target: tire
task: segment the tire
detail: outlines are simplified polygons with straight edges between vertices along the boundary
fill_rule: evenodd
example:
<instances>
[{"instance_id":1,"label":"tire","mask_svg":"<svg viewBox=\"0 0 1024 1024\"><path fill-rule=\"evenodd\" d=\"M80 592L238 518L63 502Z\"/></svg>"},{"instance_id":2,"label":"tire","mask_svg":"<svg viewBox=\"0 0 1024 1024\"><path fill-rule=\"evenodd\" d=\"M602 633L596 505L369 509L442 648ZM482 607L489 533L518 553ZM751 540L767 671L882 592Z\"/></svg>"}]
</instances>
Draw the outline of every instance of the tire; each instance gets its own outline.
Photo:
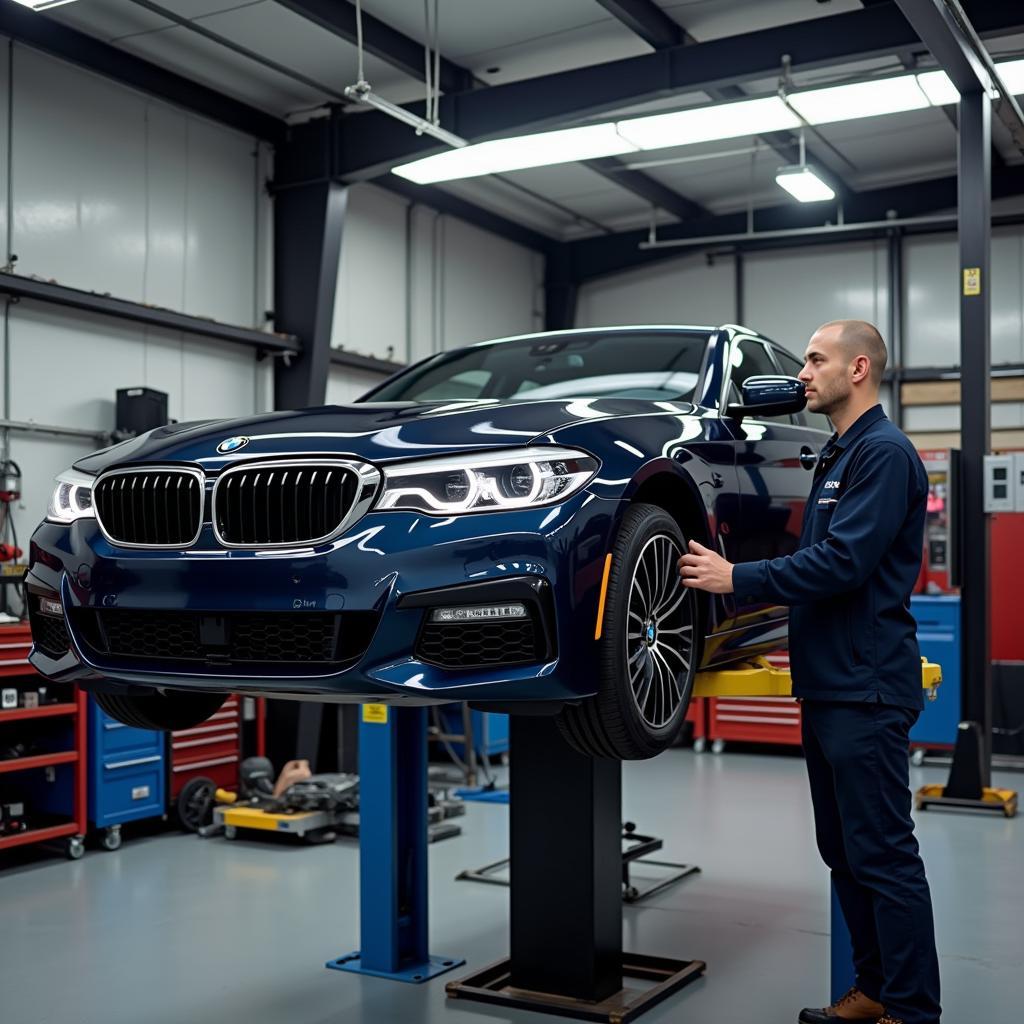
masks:
<instances>
[{"instance_id":1,"label":"tire","mask_svg":"<svg viewBox=\"0 0 1024 1024\"><path fill-rule=\"evenodd\" d=\"M623 760L652 758L671 745L685 720L700 655L701 618L697 592L683 587L678 575L677 560L686 549L686 541L676 521L660 507L639 503L628 508L614 542L598 654L598 693L580 704L565 706L556 720L565 739L581 754Z\"/></svg>"},{"instance_id":2,"label":"tire","mask_svg":"<svg viewBox=\"0 0 1024 1024\"><path fill-rule=\"evenodd\" d=\"M226 699L226 695L200 692L173 691L167 694L156 692L145 695L117 695L105 693L94 693L93 697L100 708L115 720L132 727L154 731L173 731L191 728L203 723L220 708Z\"/></svg>"},{"instance_id":3,"label":"tire","mask_svg":"<svg viewBox=\"0 0 1024 1024\"><path fill-rule=\"evenodd\" d=\"M215 799L216 783L213 779L198 776L189 780L184 786L179 794L176 807L178 818L183 830L194 833L212 823Z\"/></svg>"}]
</instances>

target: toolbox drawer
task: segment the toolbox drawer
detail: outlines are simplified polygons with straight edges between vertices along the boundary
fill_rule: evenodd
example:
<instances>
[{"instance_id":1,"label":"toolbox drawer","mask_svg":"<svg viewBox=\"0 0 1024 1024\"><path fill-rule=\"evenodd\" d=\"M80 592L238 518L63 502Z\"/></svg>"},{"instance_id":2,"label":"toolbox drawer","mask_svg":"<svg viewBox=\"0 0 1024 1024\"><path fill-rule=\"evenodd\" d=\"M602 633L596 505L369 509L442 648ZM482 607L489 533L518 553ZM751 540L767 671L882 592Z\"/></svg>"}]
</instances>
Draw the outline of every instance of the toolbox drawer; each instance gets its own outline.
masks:
<instances>
[{"instance_id":1,"label":"toolbox drawer","mask_svg":"<svg viewBox=\"0 0 1024 1024\"><path fill-rule=\"evenodd\" d=\"M107 753L129 750L148 750L159 754L163 748L163 734L159 732L134 728L113 720L97 707L94 711L98 718L97 727L93 737L99 746L98 753L102 756Z\"/></svg>"},{"instance_id":2,"label":"toolbox drawer","mask_svg":"<svg viewBox=\"0 0 1024 1024\"><path fill-rule=\"evenodd\" d=\"M164 811L164 768L162 755L146 755L105 762L98 769L102 775L102 784L97 786L93 820L98 827L107 827L129 821L162 815Z\"/></svg>"},{"instance_id":3,"label":"toolbox drawer","mask_svg":"<svg viewBox=\"0 0 1024 1024\"><path fill-rule=\"evenodd\" d=\"M955 596L938 596L914 595L911 600L911 611L918 625L918 634L934 632L947 633L958 631L960 616L960 598Z\"/></svg>"}]
</instances>

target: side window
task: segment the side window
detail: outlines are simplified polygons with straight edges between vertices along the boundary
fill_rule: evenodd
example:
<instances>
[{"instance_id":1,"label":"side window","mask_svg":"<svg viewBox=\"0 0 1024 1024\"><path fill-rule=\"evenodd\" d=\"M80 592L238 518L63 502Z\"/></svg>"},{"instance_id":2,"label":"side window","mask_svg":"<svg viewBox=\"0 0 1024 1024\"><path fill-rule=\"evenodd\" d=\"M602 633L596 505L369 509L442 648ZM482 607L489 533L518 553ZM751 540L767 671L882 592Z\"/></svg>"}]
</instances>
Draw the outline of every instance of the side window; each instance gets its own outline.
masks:
<instances>
[{"instance_id":1,"label":"side window","mask_svg":"<svg viewBox=\"0 0 1024 1024\"><path fill-rule=\"evenodd\" d=\"M733 349L731 381L738 394L741 383L751 376L771 375L777 376L779 372L764 344L750 339L740 341ZM788 415L764 417L757 418L784 424L793 424L793 419Z\"/></svg>"},{"instance_id":2,"label":"side window","mask_svg":"<svg viewBox=\"0 0 1024 1024\"><path fill-rule=\"evenodd\" d=\"M803 368L803 363L787 352L776 348L774 351L784 374L797 377ZM832 424L825 415L811 412L805 409L802 415L808 427L829 433L833 432Z\"/></svg>"}]
</instances>

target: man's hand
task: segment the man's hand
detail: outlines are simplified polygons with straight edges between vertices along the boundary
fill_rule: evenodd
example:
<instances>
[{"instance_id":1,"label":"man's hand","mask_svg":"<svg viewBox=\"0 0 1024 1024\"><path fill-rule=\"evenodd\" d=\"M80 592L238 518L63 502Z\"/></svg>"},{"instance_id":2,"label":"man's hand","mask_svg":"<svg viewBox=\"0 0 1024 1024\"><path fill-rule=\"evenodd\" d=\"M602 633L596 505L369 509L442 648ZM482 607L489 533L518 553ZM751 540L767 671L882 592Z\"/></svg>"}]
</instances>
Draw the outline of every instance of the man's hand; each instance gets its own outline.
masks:
<instances>
[{"instance_id":1,"label":"man's hand","mask_svg":"<svg viewBox=\"0 0 1024 1024\"><path fill-rule=\"evenodd\" d=\"M685 586L703 590L713 593L727 594L733 592L733 565L715 552L692 540L689 543L689 553L680 557L677 564Z\"/></svg>"}]
</instances>

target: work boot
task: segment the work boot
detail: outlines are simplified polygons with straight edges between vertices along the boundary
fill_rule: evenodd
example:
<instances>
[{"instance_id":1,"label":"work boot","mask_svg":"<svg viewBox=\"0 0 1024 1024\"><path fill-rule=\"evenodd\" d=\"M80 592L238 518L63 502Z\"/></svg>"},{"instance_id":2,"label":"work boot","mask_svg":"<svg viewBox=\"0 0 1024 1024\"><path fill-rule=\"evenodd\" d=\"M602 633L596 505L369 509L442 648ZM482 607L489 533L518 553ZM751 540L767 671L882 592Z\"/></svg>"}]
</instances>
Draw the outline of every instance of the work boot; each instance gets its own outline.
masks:
<instances>
[{"instance_id":1,"label":"work boot","mask_svg":"<svg viewBox=\"0 0 1024 1024\"><path fill-rule=\"evenodd\" d=\"M870 998L856 987L852 987L848 992L829 1006L821 1009L806 1008L801 1011L798 1018L799 1024L834 1024L838 1021L862 1021L880 1024L901 1024L891 1020L878 1020L885 1012L884 1006Z\"/></svg>"}]
</instances>

